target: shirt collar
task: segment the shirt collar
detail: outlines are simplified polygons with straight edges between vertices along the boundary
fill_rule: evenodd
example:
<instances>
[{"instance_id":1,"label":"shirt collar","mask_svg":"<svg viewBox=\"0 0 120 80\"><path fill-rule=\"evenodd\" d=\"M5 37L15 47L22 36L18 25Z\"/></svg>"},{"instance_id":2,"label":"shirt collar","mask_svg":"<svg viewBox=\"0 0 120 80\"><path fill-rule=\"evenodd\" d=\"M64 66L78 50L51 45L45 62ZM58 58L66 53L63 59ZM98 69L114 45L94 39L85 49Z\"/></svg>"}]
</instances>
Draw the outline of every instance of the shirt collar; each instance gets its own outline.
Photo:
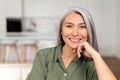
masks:
<instances>
[{"instance_id":1,"label":"shirt collar","mask_svg":"<svg viewBox=\"0 0 120 80\"><path fill-rule=\"evenodd\" d=\"M61 55L62 49L62 45L60 45L56 47L55 54L55 62L61 61Z\"/></svg>"}]
</instances>

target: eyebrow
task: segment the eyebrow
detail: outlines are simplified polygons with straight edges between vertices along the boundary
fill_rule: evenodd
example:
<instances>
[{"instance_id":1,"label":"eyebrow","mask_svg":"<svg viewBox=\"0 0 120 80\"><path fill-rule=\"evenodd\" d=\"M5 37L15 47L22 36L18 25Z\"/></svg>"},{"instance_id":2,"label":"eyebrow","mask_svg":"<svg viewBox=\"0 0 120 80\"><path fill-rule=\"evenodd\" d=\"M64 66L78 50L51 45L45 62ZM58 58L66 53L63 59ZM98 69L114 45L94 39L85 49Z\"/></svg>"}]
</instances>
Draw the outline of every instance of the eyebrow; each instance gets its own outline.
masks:
<instances>
[{"instance_id":1,"label":"eyebrow","mask_svg":"<svg viewBox=\"0 0 120 80\"><path fill-rule=\"evenodd\" d=\"M81 23L78 25L83 25L81 24L86 25L85 23Z\"/></svg>"},{"instance_id":2,"label":"eyebrow","mask_svg":"<svg viewBox=\"0 0 120 80\"><path fill-rule=\"evenodd\" d=\"M65 22L65 24L69 24L74 25L70 22ZM85 23L79 23L79 25L85 25Z\"/></svg>"},{"instance_id":3,"label":"eyebrow","mask_svg":"<svg viewBox=\"0 0 120 80\"><path fill-rule=\"evenodd\" d=\"M69 24L74 25L70 22L65 22L65 24Z\"/></svg>"}]
</instances>

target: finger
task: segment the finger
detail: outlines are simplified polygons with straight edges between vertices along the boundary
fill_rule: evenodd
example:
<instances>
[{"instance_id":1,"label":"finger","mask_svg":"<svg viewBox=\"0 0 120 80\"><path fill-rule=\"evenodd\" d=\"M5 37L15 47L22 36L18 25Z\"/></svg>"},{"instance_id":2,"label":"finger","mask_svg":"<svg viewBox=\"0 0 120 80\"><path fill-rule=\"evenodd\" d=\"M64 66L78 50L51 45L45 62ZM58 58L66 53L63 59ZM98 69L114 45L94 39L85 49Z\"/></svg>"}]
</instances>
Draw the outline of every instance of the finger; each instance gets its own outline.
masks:
<instances>
[{"instance_id":1,"label":"finger","mask_svg":"<svg viewBox=\"0 0 120 80\"><path fill-rule=\"evenodd\" d=\"M84 41L82 44L81 42L78 46L78 48L81 47L85 46L84 45Z\"/></svg>"},{"instance_id":2,"label":"finger","mask_svg":"<svg viewBox=\"0 0 120 80\"><path fill-rule=\"evenodd\" d=\"M82 46L78 46L77 49L78 50L81 52L82 50Z\"/></svg>"},{"instance_id":3,"label":"finger","mask_svg":"<svg viewBox=\"0 0 120 80\"><path fill-rule=\"evenodd\" d=\"M76 53L76 49L75 48L72 52L72 53Z\"/></svg>"},{"instance_id":4,"label":"finger","mask_svg":"<svg viewBox=\"0 0 120 80\"><path fill-rule=\"evenodd\" d=\"M91 57L91 55L86 51L85 50L83 54L87 57Z\"/></svg>"},{"instance_id":5,"label":"finger","mask_svg":"<svg viewBox=\"0 0 120 80\"><path fill-rule=\"evenodd\" d=\"M81 57L81 53L78 49L77 51L77 57L80 58Z\"/></svg>"}]
</instances>

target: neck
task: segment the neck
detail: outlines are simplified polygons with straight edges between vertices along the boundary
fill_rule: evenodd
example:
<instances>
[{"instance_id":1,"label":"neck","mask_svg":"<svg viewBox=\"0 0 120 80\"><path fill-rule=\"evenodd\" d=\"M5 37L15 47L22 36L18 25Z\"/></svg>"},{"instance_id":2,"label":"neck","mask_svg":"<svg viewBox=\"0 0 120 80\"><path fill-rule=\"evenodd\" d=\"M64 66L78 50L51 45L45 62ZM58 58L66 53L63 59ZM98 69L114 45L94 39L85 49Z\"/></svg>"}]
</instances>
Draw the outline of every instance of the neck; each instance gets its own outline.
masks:
<instances>
[{"instance_id":1,"label":"neck","mask_svg":"<svg viewBox=\"0 0 120 80\"><path fill-rule=\"evenodd\" d=\"M62 58L69 60L74 60L76 57L77 56L76 53L75 49L72 48L65 45L63 48L62 53ZM75 52L74 53L74 51L75 51Z\"/></svg>"},{"instance_id":2,"label":"neck","mask_svg":"<svg viewBox=\"0 0 120 80\"><path fill-rule=\"evenodd\" d=\"M73 52L75 50L65 45L62 50L62 58L66 69L68 67L71 61L72 61L77 57L76 52L77 51Z\"/></svg>"}]
</instances>

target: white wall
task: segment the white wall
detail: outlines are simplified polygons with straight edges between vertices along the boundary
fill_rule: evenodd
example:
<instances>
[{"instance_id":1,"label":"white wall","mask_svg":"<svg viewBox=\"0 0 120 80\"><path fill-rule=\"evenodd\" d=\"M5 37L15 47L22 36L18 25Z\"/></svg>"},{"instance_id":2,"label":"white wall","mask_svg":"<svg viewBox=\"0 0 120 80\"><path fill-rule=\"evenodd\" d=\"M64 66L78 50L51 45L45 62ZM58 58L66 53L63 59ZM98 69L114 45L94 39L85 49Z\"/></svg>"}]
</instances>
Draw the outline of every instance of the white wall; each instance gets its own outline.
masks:
<instances>
[{"instance_id":1,"label":"white wall","mask_svg":"<svg viewBox=\"0 0 120 80\"><path fill-rule=\"evenodd\" d=\"M21 3L22 5L22 0L5 0L5 13L6 17L11 17L15 18L13 17L21 18L22 16L22 7Z\"/></svg>"},{"instance_id":2,"label":"white wall","mask_svg":"<svg viewBox=\"0 0 120 80\"><path fill-rule=\"evenodd\" d=\"M71 5L82 6L82 8L85 4L84 5L85 1L83 0L74 0L76 1L72 0L24 0L25 7L24 10L24 16L27 17L54 17L60 13L65 9L68 7L73 6Z\"/></svg>"},{"instance_id":3,"label":"white wall","mask_svg":"<svg viewBox=\"0 0 120 80\"><path fill-rule=\"evenodd\" d=\"M5 20L5 8L4 10L5 6L5 2L4 1L6 0L0 0L0 37L2 37L6 32L6 30L5 25L6 27Z\"/></svg>"},{"instance_id":4,"label":"white wall","mask_svg":"<svg viewBox=\"0 0 120 80\"><path fill-rule=\"evenodd\" d=\"M117 16L118 14L118 19L117 23L118 21L117 32L117 39L118 37L117 41L117 45L118 43L117 47L118 53L117 51L117 56L120 60L120 43L119 45L120 41L120 34L119 36L120 32L120 0L117 0L118 5L117 3L118 6L117 13L118 11Z\"/></svg>"},{"instance_id":5,"label":"white wall","mask_svg":"<svg viewBox=\"0 0 120 80\"><path fill-rule=\"evenodd\" d=\"M103 55L109 55L113 56L116 55L118 50L117 49L117 44L118 46L117 41L118 36L117 38L118 34L117 36L117 25L118 27L117 20L117 0L109 0L109 4L108 1L102 0L101 7L101 21L100 28L99 33L100 31L100 35L99 38L100 36L99 40L100 44L99 43L101 52L103 52Z\"/></svg>"}]
</instances>

